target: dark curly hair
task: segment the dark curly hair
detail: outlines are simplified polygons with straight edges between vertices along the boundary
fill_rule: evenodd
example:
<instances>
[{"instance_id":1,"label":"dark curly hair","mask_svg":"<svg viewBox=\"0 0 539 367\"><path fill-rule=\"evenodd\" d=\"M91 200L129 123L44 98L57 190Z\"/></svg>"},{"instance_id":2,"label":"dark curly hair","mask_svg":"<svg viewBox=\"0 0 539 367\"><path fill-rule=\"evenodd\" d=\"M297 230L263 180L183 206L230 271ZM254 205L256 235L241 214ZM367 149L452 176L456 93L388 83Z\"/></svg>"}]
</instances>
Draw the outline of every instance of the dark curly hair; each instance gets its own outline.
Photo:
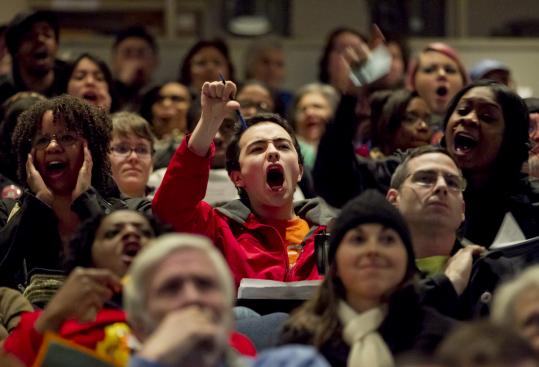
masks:
<instances>
[{"instance_id":1,"label":"dark curly hair","mask_svg":"<svg viewBox=\"0 0 539 367\"><path fill-rule=\"evenodd\" d=\"M116 211L108 213L102 212L82 222L68 244L67 251L64 262L64 269L67 275L74 269L79 266L84 267L93 267L92 254L92 249L98 229L105 218ZM153 230L154 238L172 230L169 226L161 222L151 214L133 210L130 210L138 214L146 219ZM121 210L128 210L130 209L118 209Z\"/></svg>"},{"instance_id":2,"label":"dark curly hair","mask_svg":"<svg viewBox=\"0 0 539 367\"><path fill-rule=\"evenodd\" d=\"M12 144L13 150L16 154L17 174L20 183L26 185L27 178L26 167L27 157L32 148L32 140L36 135L41 125L42 117L46 111L52 111L54 121L62 121L68 130L75 131L87 140L89 149L91 153L93 162L92 177L92 185L100 194L107 193L110 189L110 182L111 170L108 155L112 129L111 120L107 113L96 107L87 103L76 97L68 95L63 95L54 98L38 102L20 115L12 137Z\"/></svg>"}]
</instances>

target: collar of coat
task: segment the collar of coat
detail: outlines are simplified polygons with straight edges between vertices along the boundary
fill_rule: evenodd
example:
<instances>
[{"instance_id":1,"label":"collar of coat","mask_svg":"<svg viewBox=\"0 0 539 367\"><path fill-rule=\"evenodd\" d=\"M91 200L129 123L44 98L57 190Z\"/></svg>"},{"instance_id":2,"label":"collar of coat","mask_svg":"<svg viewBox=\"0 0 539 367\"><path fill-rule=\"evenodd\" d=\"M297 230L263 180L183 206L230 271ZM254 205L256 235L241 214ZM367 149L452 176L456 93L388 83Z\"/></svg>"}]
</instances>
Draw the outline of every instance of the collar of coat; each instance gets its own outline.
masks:
<instances>
[{"instance_id":1,"label":"collar of coat","mask_svg":"<svg viewBox=\"0 0 539 367\"><path fill-rule=\"evenodd\" d=\"M296 214L301 218L307 221L311 225L327 225L330 221L336 217L337 210L331 207L320 198L315 198L311 199L303 200L294 203L294 209ZM250 208L246 205L241 200L237 199L228 202L215 209L225 216L239 223L244 224L249 216L252 212Z\"/></svg>"}]
</instances>

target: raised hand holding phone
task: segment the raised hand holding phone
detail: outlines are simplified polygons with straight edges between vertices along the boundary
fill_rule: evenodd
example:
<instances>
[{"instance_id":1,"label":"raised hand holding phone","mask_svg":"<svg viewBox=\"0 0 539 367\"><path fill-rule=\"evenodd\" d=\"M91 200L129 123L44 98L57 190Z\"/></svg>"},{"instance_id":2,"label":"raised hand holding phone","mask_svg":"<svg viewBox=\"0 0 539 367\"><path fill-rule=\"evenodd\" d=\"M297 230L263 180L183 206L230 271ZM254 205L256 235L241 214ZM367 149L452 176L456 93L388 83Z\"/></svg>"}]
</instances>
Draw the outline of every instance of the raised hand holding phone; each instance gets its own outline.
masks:
<instances>
[{"instance_id":1,"label":"raised hand holding phone","mask_svg":"<svg viewBox=\"0 0 539 367\"><path fill-rule=\"evenodd\" d=\"M379 28L373 24L372 35L370 42L370 50L366 48L359 50L347 50L345 57L350 66L350 79L356 87L361 87L369 84L381 78L389 73L391 65L392 57L388 49L384 43L384 38Z\"/></svg>"}]
</instances>

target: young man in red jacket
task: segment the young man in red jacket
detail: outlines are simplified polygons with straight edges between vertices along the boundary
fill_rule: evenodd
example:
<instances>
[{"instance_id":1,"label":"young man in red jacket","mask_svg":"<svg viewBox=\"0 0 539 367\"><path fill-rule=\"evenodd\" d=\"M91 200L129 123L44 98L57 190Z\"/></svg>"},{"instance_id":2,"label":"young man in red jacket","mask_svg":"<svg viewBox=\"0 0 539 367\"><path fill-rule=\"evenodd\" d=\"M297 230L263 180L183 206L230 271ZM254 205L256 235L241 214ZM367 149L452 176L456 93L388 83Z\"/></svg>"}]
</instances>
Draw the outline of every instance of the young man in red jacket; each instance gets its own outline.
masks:
<instances>
[{"instance_id":1,"label":"young man in red jacket","mask_svg":"<svg viewBox=\"0 0 539 367\"><path fill-rule=\"evenodd\" d=\"M278 115L270 114L257 115L246 121L248 128L239 130L229 144L226 154L226 165L229 176L239 191L241 199L229 202L215 209L202 200L205 194L212 155L215 149L212 141L224 119L239 108L239 104L231 99L237 90L235 84L229 81L206 83L202 86L201 104L202 110L201 117L192 135L186 138L173 156L161 185L153 200L153 211L164 221L170 224L178 231L203 234L211 238L224 255L233 273L237 286L242 278L257 278L284 281L292 281L319 278L314 253L314 236L324 229L333 213L317 199L293 204L293 194L303 173L302 159L297 141L289 124Z\"/></svg>"}]
</instances>

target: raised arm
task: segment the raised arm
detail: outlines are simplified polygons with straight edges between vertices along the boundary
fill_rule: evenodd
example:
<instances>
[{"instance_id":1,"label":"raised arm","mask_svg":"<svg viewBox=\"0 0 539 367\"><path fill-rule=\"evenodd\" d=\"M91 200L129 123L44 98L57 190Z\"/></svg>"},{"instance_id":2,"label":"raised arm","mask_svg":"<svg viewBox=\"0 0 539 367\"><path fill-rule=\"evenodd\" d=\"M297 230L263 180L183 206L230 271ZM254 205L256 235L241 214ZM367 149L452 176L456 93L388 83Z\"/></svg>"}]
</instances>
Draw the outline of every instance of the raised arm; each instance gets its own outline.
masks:
<instances>
[{"instance_id":1,"label":"raised arm","mask_svg":"<svg viewBox=\"0 0 539 367\"><path fill-rule=\"evenodd\" d=\"M401 160L401 156L394 156L381 160L374 160L358 156L354 151L353 138L356 133L356 118L354 110L357 102L356 96L344 95L338 107L334 120L327 126L326 131L321 139L313 172L315 191L332 206L341 207L349 200L368 189L376 189L385 194L388 190L391 176Z\"/></svg>"},{"instance_id":2,"label":"raised arm","mask_svg":"<svg viewBox=\"0 0 539 367\"><path fill-rule=\"evenodd\" d=\"M322 197L331 205L337 207L344 205L347 201L368 189L376 189L385 194L389 186L391 175L401 160L400 156L391 157L386 160L373 160L359 156L355 152L353 140L356 135L358 127L356 109L359 101L370 112L364 88L374 80L364 78L365 75L372 75L372 70L366 73L362 73L368 66L382 61L378 58L374 58L371 51L384 43L384 37L379 28L373 24L369 46L348 47L341 56L341 60L346 64L349 78L353 80L350 74L363 75L362 80L363 85L352 88L340 89L343 94L333 120L327 127L318 147L318 151L313 173L314 184L316 193ZM363 121L367 125L370 121Z\"/></svg>"},{"instance_id":3,"label":"raised arm","mask_svg":"<svg viewBox=\"0 0 539 367\"><path fill-rule=\"evenodd\" d=\"M207 155L211 144L219 128L224 120L230 113L239 108L239 103L230 99L234 97L237 88L233 82L227 81L226 83L216 82L204 83L201 93L201 117L194 130L188 144L189 150L199 156L203 157Z\"/></svg>"},{"instance_id":4,"label":"raised arm","mask_svg":"<svg viewBox=\"0 0 539 367\"><path fill-rule=\"evenodd\" d=\"M226 116L240 106L237 102L230 100L237 89L233 82L213 82L203 84L201 99L202 112L201 117L192 135L187 137L178 148L170 162L162 182L152 202L153 211L162 220L173 226L176 231L182 231L205 234L211 237L212 207L202 201L204 197L209 176L212 141L221 124Z\"/></svg>"}]
</instances>

